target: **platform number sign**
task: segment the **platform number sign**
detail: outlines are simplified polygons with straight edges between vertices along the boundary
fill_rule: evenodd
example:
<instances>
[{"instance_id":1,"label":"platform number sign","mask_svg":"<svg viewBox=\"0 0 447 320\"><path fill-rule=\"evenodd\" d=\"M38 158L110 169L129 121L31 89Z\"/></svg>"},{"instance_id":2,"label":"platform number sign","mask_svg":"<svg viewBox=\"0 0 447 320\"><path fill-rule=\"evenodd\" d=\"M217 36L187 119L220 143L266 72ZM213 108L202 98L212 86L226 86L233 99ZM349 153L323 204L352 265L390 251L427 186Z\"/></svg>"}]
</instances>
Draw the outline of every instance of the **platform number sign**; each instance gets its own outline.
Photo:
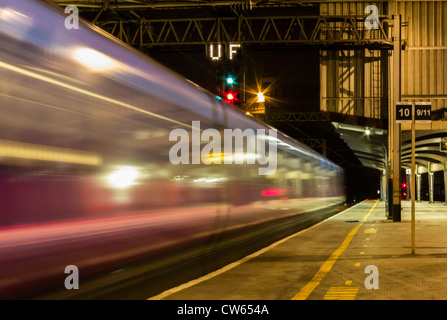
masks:
<instances>
[{"instance_id":1,"label":"platform number sign","mask_svg":"<svg viewBox=\"0 0 447 320\"><path fill-rule=\"evenodd\" d=\"M414 105L415 114L414 116L415 122L431 122L431 102L415 102ZM396 123L412 122L412 103L408 102L397 102L396 105Z\"/></svg>"},{"instance_id":2,"label":"platform number sign","mask_svg":"<svg viewBox=\"0 0 447 320\"><path fill-rule=\"evenodd\" d=\"M412 120L412 103L406 102L397 102L396 105L396 116L395 118L397 123L411 122Z\"/></svg>"},{"instance_id":3,"label":"platform number sign","mask_svg":"<svg viewBox=\"0 0 447 320\"><path fill-rule=\"evenodd\" d=\"M415 122L431 122L431 103L429 102L415 102Z\"/></svg>"}]
</instances>

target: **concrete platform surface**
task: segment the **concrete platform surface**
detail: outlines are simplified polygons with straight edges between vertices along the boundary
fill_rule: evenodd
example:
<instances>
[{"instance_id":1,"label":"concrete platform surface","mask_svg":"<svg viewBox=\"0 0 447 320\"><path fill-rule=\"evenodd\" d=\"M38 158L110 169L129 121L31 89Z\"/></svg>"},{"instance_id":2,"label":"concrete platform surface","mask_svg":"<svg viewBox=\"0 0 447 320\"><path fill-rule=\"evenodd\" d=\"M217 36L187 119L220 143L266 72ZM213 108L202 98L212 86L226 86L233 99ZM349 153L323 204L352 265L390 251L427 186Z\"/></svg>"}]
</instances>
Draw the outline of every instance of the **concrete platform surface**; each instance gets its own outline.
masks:
<instances>
[{"instance_id":1,"label":"concrete platform surface","mask_svg":"<svg viewBox=\"0 0 447 320\"><path fill-rule=\"evenodd\" d=\"M377 300L447 299L447 207L442 203L429 204L426 202L416 203L416 254L411 254L411 210L409 201L402 201L402 222L387 220L385 212L385 203L372 200L366 200L312 227L295 234L213 273L162 293L150 299L191 300Z\"/></svg>"}]
</instances>

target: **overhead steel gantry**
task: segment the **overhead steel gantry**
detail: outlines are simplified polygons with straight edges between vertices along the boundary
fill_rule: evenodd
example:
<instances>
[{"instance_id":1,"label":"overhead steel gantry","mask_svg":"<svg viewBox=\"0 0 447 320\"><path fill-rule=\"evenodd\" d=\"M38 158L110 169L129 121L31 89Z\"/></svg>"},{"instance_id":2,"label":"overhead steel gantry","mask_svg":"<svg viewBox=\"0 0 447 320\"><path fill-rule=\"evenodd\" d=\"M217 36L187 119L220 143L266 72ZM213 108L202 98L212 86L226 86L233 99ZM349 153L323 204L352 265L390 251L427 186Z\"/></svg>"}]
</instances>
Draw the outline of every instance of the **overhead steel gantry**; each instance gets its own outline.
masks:
<instances>
[{"instance_id":1,"label":"overhead steel gantry","mask_svg":"<svg viewBox=\"0 0 447 320\"><path fill-rule=\"evenodd\" d=\"M274 122L321 122L330 121L330 117L326 114L319 112L302 112L298 113L298 112L291 113L291 112L287 113L281 112L282 113L276 112L278 113L267 113L259 116L260 119L267 123Z\"/></svg>"},{"instance_id":2,"label":"overhead steel gantry","mask_svg":"<svg viewBox=\"0 0 447 320\"><path fill-rule=\"evenodd\" d=\"M171 19L148 19L144 18L129 20L117 20L98 22L98 26L120 39L133 46L144 47L183 45L205 45L211 42L237 42L241 44L311 45L321 47L331 46L341 48L348 48L391 49L392 41L388 37L382 24L378 30L369 31L358 26L366 20L364 16L341 17L337 16L300 16L278 17L246 17L240 15L237 17L219 18ZM341 24L340 28L335 24Z\"/></svg>"},{"instance_id":3,"label":"overhead steel gantry","mask_svg":"<svg viewBox=\"0 0 447 320\"><path fill-rule=\"evenodd\" d=\"M366 15L349 15L253 16L247 14L251 9L270 6L275 7L305 6L314 5L321 1L256 1L106 1L102 0L76 1L67 1L53 0L61 6L75 5L82 11L94 11L96 15L91 21L99 27L125 42L138 48L172 46L189 46L204 45L214 42L237 42L241 44L299 45L312 46L317 48L352 49L362 48L375 49L392 49L392 40L387 31L388 26L384 20L387 16L379 16L379 29L366 29L364 25ZM152 18L145 14L141 14L141 10L156 9L190 9L196 7L231 7L235 15L231 17L179 18ZM119 11L128 13L122 16L102 19L105 11Z\"/></svg>"}]
</instances>

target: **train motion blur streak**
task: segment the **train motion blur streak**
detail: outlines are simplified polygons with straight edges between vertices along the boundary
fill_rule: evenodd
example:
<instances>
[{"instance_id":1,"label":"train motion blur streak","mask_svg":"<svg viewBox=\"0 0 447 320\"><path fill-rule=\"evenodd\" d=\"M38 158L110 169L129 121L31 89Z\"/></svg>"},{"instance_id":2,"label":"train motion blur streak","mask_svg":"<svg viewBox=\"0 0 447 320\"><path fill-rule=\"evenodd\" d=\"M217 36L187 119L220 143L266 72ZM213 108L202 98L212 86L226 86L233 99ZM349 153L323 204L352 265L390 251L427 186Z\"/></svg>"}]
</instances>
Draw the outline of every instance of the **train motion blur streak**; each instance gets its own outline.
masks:
<instances>
[{"instance_id":1,"label":"train motion blur streak","mask_svg":"<svg viewBox=\"0 0 447 320\"><path fill-rule=\"evenodd\" d=\"M172 165L169 160L169 151L173 144L169 139L170 132L177 128L190 128L192 121L200 121L202 128L268 129L264 125L217 101L212 95L94 27L82 22L80 28L68 30L64 26L65 15L52 5L40 1L24 0L18 1L0 0L0 298L13 297L42 288L64 284L66 265L76 265L83 276L128 263L211 243L213 248L223 236L244 228L331 206L344 200L341 169L311 150L278 133L277 169L274 175L260 176L256 165Z\"/></svg>"}]
</instances>

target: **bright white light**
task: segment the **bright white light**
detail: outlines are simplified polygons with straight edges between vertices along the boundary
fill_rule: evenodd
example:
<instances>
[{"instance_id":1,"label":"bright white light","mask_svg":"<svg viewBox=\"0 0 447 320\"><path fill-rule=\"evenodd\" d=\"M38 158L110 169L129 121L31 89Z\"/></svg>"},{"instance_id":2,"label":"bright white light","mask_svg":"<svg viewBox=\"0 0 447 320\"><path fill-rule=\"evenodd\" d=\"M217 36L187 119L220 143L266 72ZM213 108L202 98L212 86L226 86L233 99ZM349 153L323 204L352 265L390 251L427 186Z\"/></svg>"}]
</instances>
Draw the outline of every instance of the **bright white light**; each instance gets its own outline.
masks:
<instances>
[{"instance_id":1,"label":"bright white light","mask_svg":"<svg viewBox=\"0 0 447 320\"><path fill-rule=\"evenodd\" d=\"M0 20L12 20L12 19L16 13L16 12L8 8L4 8L6 9L0 9Z\"/></svg>"},{"instance_id":2,"label":"bright white light","mask_svg":"<svg viewBox=\"0 0 447 320\"><path fill-rule=\"evenodd\" d=\"M199 178L192 181L195 182L202 182L209 183L216 182L224 180L226 180L226 178L221 178L205 177L201 177L203 178Z\"/></svg>"},{"instance_id":3,"label":"bright white light","mask_svg":"<svg viewBox=\"0 0 447 320\"><path fill-rule=\"evenodd\" d=\"M233 55L238 52L236 51L238 50L233 50L233 48L239 48L242 46L239 44L230 44L229 47L229 59L231 60L233 59Z\"/></svg>"},{"instance_id":4,"label":"bright white light","mask_svg":"<svg viewBox=\"0 0 447 320\"><path fill-rule=\"evenodd\" d=\"M260 93L257 93L257 101L258 103L265 102L265 98L262 92L258 92Z\"/></svg>"},{"instance_id":5,"label":"bright white light","mask_svg":"<svg viewBox=\"0 0 447 320\"><path fill-rule=\"evenodd\" d=\"M221 58L222 51L222 47L221 44L218 44L218 55L216 56L214 56L214 45L212 44L210 44L210 58L213 60L220 60Z\"/></svg>"},{"instance_id":6,"label":"bright white light","mask_svg":"<svg viewBox=\"0 0 447 320\"><path fill-rule=\"evenodd\" d=\"M110 68L115 64L110 58L103 54L95 50L87 48L82 48L77 50L76 50L75 54L77 59L83 64L88 67L94 70L102 70Z\"/></svg>"},{"instance_id":7,"label":"bright white light","mask_svg":"<svg viewBox=\"0 0 447 320\"><path fill-rule=\"evenodd\" d=\"M139 175L139 173L135 168L129 167L120 167L120 168L110 174L107 178L107 179L111 186L115 187L116 188L126 188L134 184L135 180Z\"/></svg>"},{"instance_id":8,"label":"bright white light","mask_svg":"<svg viewBox=\"0 0 447 320\"><path fill-rule=\"evenodd\" d=\"M366 129L365 132L366 135L368 135L372 132L368 129Z\"/></svg>"}]
</instances>

